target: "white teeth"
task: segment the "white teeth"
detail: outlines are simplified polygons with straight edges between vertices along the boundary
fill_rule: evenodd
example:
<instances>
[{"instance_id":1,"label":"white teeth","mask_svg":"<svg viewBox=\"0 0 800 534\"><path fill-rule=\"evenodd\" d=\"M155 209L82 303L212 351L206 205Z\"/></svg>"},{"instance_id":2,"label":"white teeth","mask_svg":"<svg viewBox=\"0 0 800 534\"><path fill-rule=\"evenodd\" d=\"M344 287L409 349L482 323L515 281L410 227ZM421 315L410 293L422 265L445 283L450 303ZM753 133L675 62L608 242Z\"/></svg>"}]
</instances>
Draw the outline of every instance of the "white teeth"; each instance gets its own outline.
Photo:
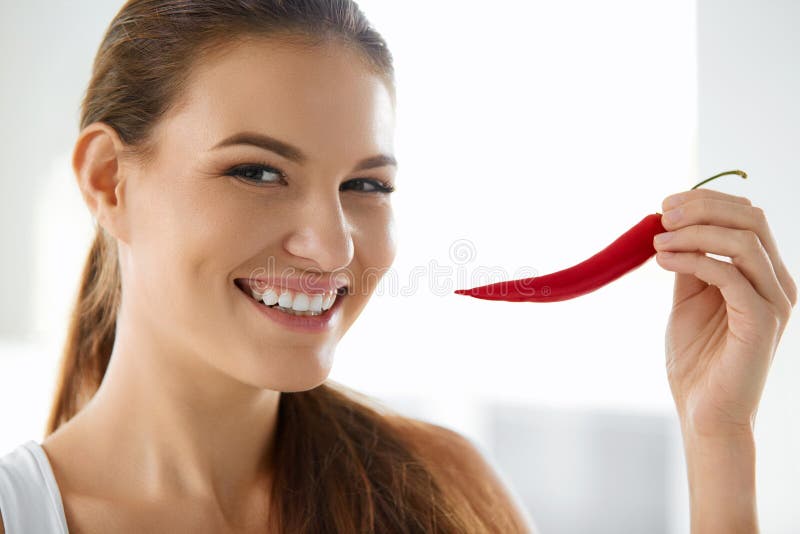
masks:
<instances>
[{"instance_id":1,"label":"white teeth","mask_svg":"<svg viewBox=\"0 0 800 534\"><path fill-rule=\"evenodd\" d=\"M283 290L280 295L278 301L278 305L285 308L292 308L293 296L291 292Z\"/></svg>"},{"instance_id":2,"label":"white teeth","mask_svg":"<svg viewBox=\"0 0 800 534\"><path fill-rule=\"evenodd\" d=\"M330 309L335 299L336 292L330 292L330 293L326 293L323 298L321 305L323 310L325 310Z\"/></svg>"},{"instance_id":3,"label":"white teeth","mask_svg":"<svg viewBox=\"0 0 800 534\"><path fill-rule=\"evenodd\" d=\"M279 307L293 310L297 312L307 312L320 313L331 308L336 300L337 294L335 290L320 294L315 294L311 295L283 288L275 287L265 288L263 294L254 289L250 288L249 292L253 299L261 301L268 306L273 306L277 304Z\"/></svg>"},{"instance_id":4,"label":"white teeth","mask_svg":"<svg viewBox=\"0 0 800 534\"><path fill-rule=\"evenodd\" d=\"M309 310L315 312L321 312L322 310L323 295L318 294L314 295L309 304Z\"/></svg>"},{"instance_id":5,"label":"white teeth","mask_svg":"<svg viewBox=\"0 0 800 534\"><path fill-rule=\"evenodd\" d=\"M292 305L292 309L295 311L308 311L309 307L309 298L307 294L301 293L296 293L293 300Z\"/></svg>"},{"instance_id":6,"label":"white teeth","mask_svg":"<svg viewBox=\"0 0 800 534\"><path fill-rule=\"evenodd\" d=\"M279 297L277 293L274 289L270 288L263 296L263 301L265 305L271 306L279 302Z\"/></svg>"}]
</instances>

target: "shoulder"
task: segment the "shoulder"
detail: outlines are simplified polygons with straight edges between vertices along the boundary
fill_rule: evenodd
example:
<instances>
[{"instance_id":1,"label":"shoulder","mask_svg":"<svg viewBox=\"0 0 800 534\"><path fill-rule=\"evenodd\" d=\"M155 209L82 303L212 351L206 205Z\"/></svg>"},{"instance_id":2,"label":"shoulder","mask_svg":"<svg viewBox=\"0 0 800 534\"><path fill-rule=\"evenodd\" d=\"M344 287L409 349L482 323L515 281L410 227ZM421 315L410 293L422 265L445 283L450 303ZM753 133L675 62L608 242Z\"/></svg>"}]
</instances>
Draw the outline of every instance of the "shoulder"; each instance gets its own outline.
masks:
<instances>
[{"instance_id":1,"label":"shoulder","mask_svg":"<svg viewBox=\"0 0 800 534\"><path fill-rule=\"evenodd\" d=\"M488 502L499 507L511 517L519 532L536 533L532 519L527 514L518 499L492 463L491 458L471 439L452 429L439 425L407 417L393 416L393 421L405 434L423 458L436 467L445 480L460 487L467 498L474 502Z\"/></svg>"},{"instance_id":2,"label":"shoulder","mask_svg":"<svg viewBox=\"0 0 800 534\"><path fill-rule=\"evenodd\" d=\"M0 458L0 508L2 512L0 523L7 532L64 532L63 526L64 522L58 487L39 443L33 440L28 440Z\"/></svg>"}]
</instances>

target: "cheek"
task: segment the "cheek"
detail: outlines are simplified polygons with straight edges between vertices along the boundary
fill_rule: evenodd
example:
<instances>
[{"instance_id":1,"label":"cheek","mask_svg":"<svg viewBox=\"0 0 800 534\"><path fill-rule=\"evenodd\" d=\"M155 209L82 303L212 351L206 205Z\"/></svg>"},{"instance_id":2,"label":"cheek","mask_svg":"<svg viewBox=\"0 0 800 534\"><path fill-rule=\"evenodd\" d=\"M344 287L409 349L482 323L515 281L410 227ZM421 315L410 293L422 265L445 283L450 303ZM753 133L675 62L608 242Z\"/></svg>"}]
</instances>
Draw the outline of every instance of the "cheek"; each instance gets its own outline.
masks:
<instances>
[{"instance_id":1,"label":"cheek","mask_svg":"<svg viewBox=\"0 0 800 534\"><path fill-rule=\"evenodd\" d=\"M391 207L387 206L372 211L368 214L362 214L354 219L353 227L355 255L354 262L365 272L361 283L367 286L369 294L378 284L379 280L394 261L397 247L395 221Z\"/></svg>"},{"instance_id":2,"label":"cheek","mask_svg":"<svg viewBox=\"0 0 800 534\"><path fill-rule=\"evenodd\" d=\"M236 231L237 220L227 215L230 211L226 206L225 200L196 188L188 187L180 188L174 187L151 197L147 221L142 225L146 232L144 236L153 246L157 246L161 255L170 259L170 265L192 263L203 258L210 258L220 251L217 247L226 245L232 232Z\"/></svg>"},{"instance_id":3,"label":"cheek","mask_svg":"<svg viewBox=\"0 0 800 534\"><path fill-rule=\"evenodd\" d=\"M216 288L223 288L232 265L242 260L237 251L238 241L233 237L244 231L248 221L247 216L237 212L236 200L220 193L219 188L198 180L159 177L150 181L152 187L140 190L132 201L133 223L131 244L132 248L133 277L152 305L160 303L161 309L178 311L191 322L197 320L193 315L200 312L202 307L192 303L218 297ZM206 291L196 291L203 286Z\"/></svg>"}]
</instances>

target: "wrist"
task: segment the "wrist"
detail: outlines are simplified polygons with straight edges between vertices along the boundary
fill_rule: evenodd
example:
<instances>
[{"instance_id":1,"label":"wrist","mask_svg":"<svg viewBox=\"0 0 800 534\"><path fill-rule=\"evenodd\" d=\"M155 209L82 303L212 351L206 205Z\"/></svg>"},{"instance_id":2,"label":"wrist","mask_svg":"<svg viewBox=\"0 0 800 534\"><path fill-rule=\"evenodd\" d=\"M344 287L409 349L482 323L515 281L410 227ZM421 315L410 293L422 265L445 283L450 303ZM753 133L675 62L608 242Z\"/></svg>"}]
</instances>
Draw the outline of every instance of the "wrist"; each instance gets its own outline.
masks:
<instances>
[{"instance_id":1,"label":"wrist","mask_svg":"<svg viewBox=\"0 0 800 534\"><path fill-rule=\"evenodd\" d=\"M742 431L717 433L696 432L690 425L682 428L689 486L691 518L691 533L696 534L718 532L743 533L758 533L756 497L756 453L753 432Z\"/></svg>"},{"instance_id":2,"label":"wrist","mask_svg":"<svg viewBox=\"0 0 800 534\"><path fill-rule=\"evenodd\" d=\"M722 423L717 421L710 423L706 421L699 422L692 418L684 416L679 418L682 435L686 438L712 443L741 442L749 442L754 440L755 413L748 420L740 422L730 422Z\"/></svg>"}]
</instances>

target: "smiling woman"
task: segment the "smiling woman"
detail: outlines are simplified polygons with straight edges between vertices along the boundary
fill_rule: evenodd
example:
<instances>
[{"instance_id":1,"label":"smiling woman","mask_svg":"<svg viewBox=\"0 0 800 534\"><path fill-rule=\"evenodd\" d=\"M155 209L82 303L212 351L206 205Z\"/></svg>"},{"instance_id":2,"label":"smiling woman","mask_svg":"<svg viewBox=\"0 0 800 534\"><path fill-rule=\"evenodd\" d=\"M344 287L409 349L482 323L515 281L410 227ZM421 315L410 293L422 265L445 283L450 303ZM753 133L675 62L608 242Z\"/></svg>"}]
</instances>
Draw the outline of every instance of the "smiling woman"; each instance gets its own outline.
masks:
<instances>
[{"instance_id":1,"label":"smiling woman","mask_svg":"<svg viewBox=\"0 0 800 534\"><path fill-rule=\"evenodd\" d=\"M393 153L395 99L392 57L385 43L351 0L130 0L115 16L100 47L84 102L72 163L83 198L97 223L73 315L45 441L27 442L0 461L0 532L142 532L524 532L533 528L487 461L470 441L449 429L404 417L327 378L337 343L357 319L380 281L370 273L390 267L396 250L391 198L398 168Z\"/></svg>"}]
</instances>

